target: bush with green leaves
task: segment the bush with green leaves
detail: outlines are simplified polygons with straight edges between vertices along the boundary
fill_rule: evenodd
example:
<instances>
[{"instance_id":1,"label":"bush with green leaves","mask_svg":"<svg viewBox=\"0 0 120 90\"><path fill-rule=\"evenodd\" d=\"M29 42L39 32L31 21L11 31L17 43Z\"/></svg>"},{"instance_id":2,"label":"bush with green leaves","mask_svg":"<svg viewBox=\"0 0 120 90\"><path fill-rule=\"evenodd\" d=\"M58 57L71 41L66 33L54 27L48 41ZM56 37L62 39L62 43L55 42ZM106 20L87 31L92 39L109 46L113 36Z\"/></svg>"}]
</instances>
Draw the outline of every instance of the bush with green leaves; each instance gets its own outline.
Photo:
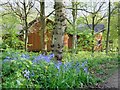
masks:
<instances>
[{"instance_id":1,"label":"bush with green leaves","mask_svg":"<svg viewBox=\"0 0 120 90\"><path fill-rule=\"evenodd\" d=\"M12 48L17 49L23 48L24 44L25 43L21 40L20 39L20 23L17 17L13 14L11 15L12 14L5 16L2 17L2 21L0 23L1 23L2 31L2 40L3 40L1 45L0 46L0 47L4 49L8 48Z\"/></svg>"}]
</instances>

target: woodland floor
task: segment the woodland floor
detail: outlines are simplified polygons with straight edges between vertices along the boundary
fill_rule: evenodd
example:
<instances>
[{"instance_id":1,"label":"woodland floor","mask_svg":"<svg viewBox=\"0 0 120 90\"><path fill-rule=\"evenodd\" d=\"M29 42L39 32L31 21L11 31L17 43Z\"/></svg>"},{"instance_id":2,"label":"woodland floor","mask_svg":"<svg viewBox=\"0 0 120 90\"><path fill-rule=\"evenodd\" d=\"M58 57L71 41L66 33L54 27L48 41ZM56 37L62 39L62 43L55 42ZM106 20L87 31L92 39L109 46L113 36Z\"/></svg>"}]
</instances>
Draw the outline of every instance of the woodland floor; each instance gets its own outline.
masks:
<instances>
[{"instance_id":1,"label":"woodland floor","mask_svg":"<svg viewBox=\"0 0 120 90\"><path fill-rule=\"evenodd\" d=\"M119 69L118 69L115 71L114 72L107 80L100 85L100 87L105 88L117 88L115 89L120 90L120 66Z\"/></svg>"}]
</instances>

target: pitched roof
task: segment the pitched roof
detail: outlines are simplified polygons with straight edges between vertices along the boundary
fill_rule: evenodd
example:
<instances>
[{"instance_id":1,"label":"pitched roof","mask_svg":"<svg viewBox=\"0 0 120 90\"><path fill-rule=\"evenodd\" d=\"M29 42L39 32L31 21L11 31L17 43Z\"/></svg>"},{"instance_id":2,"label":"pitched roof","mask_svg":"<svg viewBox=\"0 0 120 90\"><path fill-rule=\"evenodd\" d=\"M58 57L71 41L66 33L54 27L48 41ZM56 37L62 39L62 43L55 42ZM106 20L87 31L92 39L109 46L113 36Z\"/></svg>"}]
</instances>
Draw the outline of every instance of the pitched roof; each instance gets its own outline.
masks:
<instances>
[{"instance_id":1,"label":"pitched roof","mask_svg":"<svg viewBox=\"0 0 120 90\"><path fill-rule=\"evenodd\" d=\"M105 28L104 24L97 24L94 29L94 33L98 33L104 31L105 29ZM82 31L88 29L92 29L92 24L86 25L88 24L79 24L77 28L77 29Z\"/></svg>"},{"instance_id":2,"label":"pitched roof","mask_svg":"<svg viewBox=\"0 0 120 90\"><path fill-rule=\"evenodd\" d=\"M31 27L35 22L39 21L40 23L40 18L37 18L35 19L30 22L29 21L28 27ZM50 20L52 19L46 18L45 17L46 23L47 23L51 22L53 25L54 21Z\"/></svg>"}]
</instances>

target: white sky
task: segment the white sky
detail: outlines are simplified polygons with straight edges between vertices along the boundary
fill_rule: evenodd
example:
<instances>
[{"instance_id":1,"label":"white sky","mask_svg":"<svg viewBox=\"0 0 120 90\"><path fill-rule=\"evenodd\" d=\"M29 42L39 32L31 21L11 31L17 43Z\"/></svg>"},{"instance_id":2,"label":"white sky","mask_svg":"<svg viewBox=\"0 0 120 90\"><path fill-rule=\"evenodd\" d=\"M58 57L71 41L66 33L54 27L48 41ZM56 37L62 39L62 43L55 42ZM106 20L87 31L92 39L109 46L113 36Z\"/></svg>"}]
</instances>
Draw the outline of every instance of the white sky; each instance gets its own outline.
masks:
<instances>
[{"instance_id":1,"label":"white sky","mask_svg":"<svg viewBox=\"0 0 120 90\"><path fill-rule=\"evenodd\" d=\"M46 7L45 10L46 15L47 15L51 12L53 11L54 0L45 0L46 4L45 2ZM75 1L82 2L103 2L103 1L108 3L109 0L77 0ZM65 4L65 6L69 6L71 4L71 0L64 0ZM70 10L66 10L66 14L68 18L71 18L71 11ZM8 1L15 2L13 1L18 1L16 0L0 0L0 3L4 3ZM36 3L35 8L36 6L39 10L40 6L39 8L39 3ZM115 2L120 1L120 0L111 0L111 2ZM78 15L79 17L81 13L79 12L81 11L78 11ZM107 3L105 7L107 7L108 4ZM1 6L0 9L1 10L2 10ZM27 1L29 0L25 0ZM57 0L59 1L61 0ZM21 1L22 1L23 0L21 0Z\"/></svg>"}]
</instances>

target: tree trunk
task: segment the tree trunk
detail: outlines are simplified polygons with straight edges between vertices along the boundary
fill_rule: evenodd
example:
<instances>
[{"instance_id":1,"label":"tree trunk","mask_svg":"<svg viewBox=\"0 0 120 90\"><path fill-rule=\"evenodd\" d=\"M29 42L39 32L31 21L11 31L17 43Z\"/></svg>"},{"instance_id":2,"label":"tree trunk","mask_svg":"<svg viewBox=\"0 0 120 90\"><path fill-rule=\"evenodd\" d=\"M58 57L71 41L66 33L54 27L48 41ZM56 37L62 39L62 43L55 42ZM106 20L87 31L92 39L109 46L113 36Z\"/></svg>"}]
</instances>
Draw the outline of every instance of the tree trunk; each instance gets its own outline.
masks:
<instances>
[{"instance_id":1,"label":"tree trunk","mask_svg":"<svg viewBox=\"0 0 120 90\"><path fill-rule=\"evenodd\" d=\"M25 51L27 51L27 45L28 33L28 28L27 15L26 5L25 0L24 0L23 4L24 10L24 24L25 36Z\"/></svg>"},{"instance_id":2,"label":"tree trunk","mask_svg":"<svg viewBox=\"0 0 120 90\"><path fill-rule=\"evenodd\" d=\"M54 8L55 10L55 23L53 33L53 45L52 46L55 57L56 60L60 60L61 62L62 58L63 46L64 46L63 42L64 36L64 32L66 28L65 13L65 9L63 4L63 0L62 0L58 2L58 0L54 0L55 2Z\"/></svg>"},{"instance_id":3,"label":"tree trunk","mask_svg":"<svg viewBox=\"0 0 120 90\"><path fill-rule=\"evenodd\" d=\"M73 37L73 45L72 45L74 50L73 50L75 54L76 52L77 40L77 34L76 29L76 25L77 13L77 5L75 4L75 0L72 0L72 10L73 22L73 28L74 32Z\"/></svg>"},{"instance_id":4,"label":"tree trunk","mask_svg":"<svg viewBox=\"0 0 120 90\"><path fill-rule=\"evenodd\" d=\"M106 46L106 54L108 54L109 44L109 39L110 27L110 0L109 0L109 4L108 15L108 28L107 33Z\"/></svg>"},{"instance_id":5,"label":"tree trunk","mask_svg":"<svg viewBox=\"0 0 120 90\"><path fill-rule=\"evenodd\" d=\"M92 43L92 55L94 52L94 34L95 22L95 15L93 15L92 18L92 36L93 36L92 40L93 38Z\"/></svg>"},{"instance_id":6,"label":"tree trunk","mask_svg":"<svg viewBox=\"0 0 120 90\"><path fill-rule=\"evenodd\" d=\"M119 1L118 8L118 55L120 58L120 3Z\"/></svg>"},{"instance_id":7,"label":"tree trunk","mask_svg":"<svg viewBox=\"0 0 120 90\"><path fill-rule=\"evenodd\" d=\"M40 41L41 45L40 43L42 51L43 53L45 50L45 25L46 27L45 23L46 25L45 20L45 4L44 0L40 0L40 20L41 24L40 33L41 43Z\"/></svg>"}]
</instances>

